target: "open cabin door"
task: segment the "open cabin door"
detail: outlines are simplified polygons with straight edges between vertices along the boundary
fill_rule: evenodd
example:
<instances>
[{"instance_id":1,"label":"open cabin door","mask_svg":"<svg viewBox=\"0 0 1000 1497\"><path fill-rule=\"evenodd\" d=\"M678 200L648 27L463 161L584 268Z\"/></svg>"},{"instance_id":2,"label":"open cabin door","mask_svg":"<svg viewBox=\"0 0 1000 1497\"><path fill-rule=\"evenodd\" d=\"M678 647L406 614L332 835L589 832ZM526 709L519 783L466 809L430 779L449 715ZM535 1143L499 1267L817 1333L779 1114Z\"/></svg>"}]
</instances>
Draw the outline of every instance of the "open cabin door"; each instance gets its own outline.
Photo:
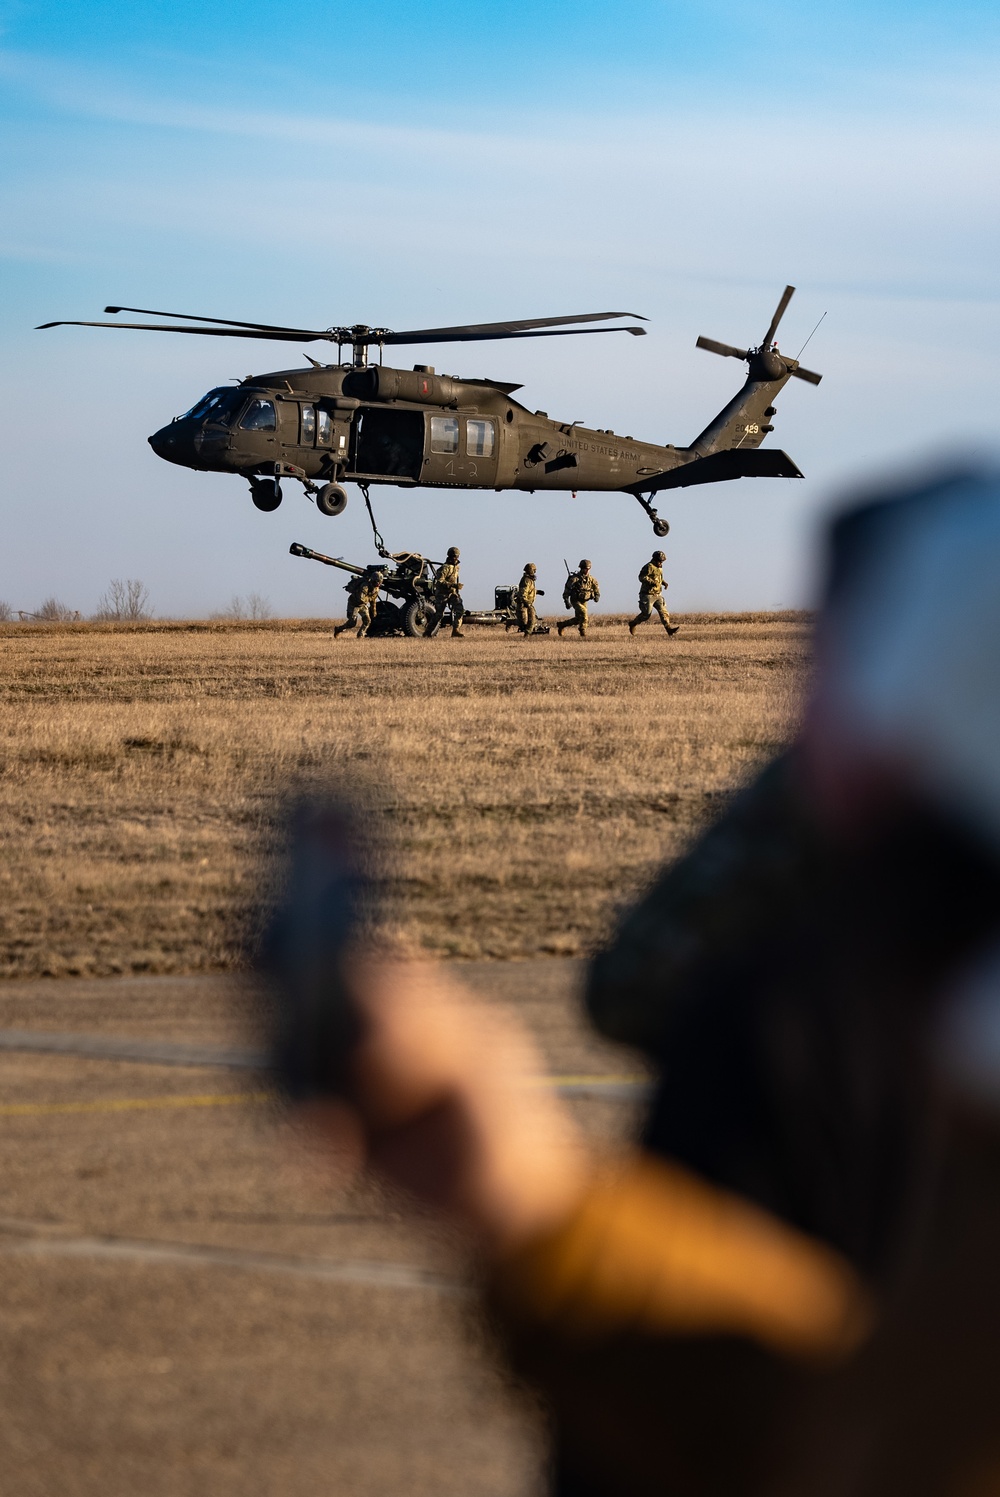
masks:
<instances>
[{"instance_id":1,"label":"open cabin door","mask_svg":"<svg viewBox=\"0 0 1000 1497\"><path fill-rule=\"evenodd\" d=\"M415 482L420 481L424 446L424 417L422 412L401 411L376 407L363 407L356 418L354 471L357 476Z\"/></svg>"}]
</instances>

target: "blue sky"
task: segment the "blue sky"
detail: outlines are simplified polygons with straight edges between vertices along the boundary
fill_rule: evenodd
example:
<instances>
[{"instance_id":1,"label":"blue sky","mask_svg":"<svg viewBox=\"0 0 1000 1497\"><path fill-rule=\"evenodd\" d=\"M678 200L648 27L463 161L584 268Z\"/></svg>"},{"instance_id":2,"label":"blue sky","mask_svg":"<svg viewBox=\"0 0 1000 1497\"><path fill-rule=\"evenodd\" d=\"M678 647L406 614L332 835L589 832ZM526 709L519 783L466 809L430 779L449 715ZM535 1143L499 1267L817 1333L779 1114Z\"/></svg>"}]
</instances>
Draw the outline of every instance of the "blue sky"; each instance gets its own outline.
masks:
<instances>
[{"instance_id":1,"label":"blue sky","mask_svg":"<svg viewBox=\"0 0 1000 1497\"><path fill-rule=\"evenodd\" d=\"M997 358L1000 9L988 4L664 4L371 4L22 4L0 4L0 377L8 419L0 598L29 609L51 592L87 612L113 575L144 578L161 613L205 612L254 589L284 613L330 612L329 574L286 557L291 539L367 560L371 548L362 504L324 521L292 485L275 515L254 511L239 480L172 469L152 456L144 438L213 383L287 362L272 346L33 327L42 320L96 316L107 301L305 324L363 320L397 326L625 307L650 316L650 336L428 350L426 357L445 371L524 381L526 404L655 440L689 441L736 388L739 366L694 350L698 332L743 344L760 336L786 280L800 288L781 332L793 352L826 311L807 360L826 376L818 390L795 382L781 396L774 438L806 471L806 482L746 482L678 495L669 502L671 601L677 608L793 605L810 597L817 520L862 478L994 441ZM611 604L626 607L653 537L638 507L624 496L545 499L384 492L377 509L389 543L439 554L453 539L462 545L473 603L534 556L553 596L565 555L591 554Z\"/></svg>"}]
</instances>

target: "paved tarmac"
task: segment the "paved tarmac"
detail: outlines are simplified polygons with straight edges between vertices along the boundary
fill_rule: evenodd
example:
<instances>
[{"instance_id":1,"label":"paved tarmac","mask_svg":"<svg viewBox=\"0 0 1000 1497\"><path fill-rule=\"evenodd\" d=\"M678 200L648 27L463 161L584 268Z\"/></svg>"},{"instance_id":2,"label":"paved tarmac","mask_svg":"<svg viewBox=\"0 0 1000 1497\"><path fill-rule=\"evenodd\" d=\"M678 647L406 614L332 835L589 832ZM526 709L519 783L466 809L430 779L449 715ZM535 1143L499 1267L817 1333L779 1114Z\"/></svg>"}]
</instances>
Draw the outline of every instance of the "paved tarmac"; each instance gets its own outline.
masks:
<instances>
[{"instance_id":1,"label":"paved tarmac","mask_svg":"<svg viewBox=\"0 0 1000 1497\"><path fill-rule=\"evenodd\" d=\"M540 1491L544 1455L538 1419L490 1360L456 1246L370 1184L331 1185L326 1169L280 1121L252 1064L253 1034L240 981L226 977L144 977L0 984L0 1126L5 1137L0 1192L0 1452L1 1490L25 1497L166 1497L340 1493L356 1497L527 1497ZM578 1013L579 962L456 965L482 1003L511 1003L529 1024L584 1126L596 1137L619 1136L629 1128L636 1099L619 1081L636 1073L635 1060L590 1036Z\"/></svg>"}]
</instances>

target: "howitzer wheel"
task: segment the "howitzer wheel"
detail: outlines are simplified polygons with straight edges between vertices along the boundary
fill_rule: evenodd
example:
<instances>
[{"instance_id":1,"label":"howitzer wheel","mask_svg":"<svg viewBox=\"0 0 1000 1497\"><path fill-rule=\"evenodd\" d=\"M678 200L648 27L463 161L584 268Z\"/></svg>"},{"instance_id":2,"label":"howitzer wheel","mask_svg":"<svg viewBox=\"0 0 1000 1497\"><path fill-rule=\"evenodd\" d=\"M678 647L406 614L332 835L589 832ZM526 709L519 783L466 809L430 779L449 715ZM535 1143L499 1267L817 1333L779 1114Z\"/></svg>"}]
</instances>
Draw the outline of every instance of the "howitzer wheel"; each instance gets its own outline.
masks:
<instances>
[{"instance_id":1,"label":"howitzer wheel","mask_svg":"<svg viewBox=\"0 0 1000 1497\"><path fill-rule=\"evenodd\" d=\"M656 519L653 523L654 534L658 537L665 537L669 532L670 527L668 521L661 519Z\"/></svg>"},{"instance_id":2,"label":"howitzer wheel","mask_svg":"<svg viewBox=\"0 0 1000 1497\"><path fill-rule=\"evenodd\" d=\"M323 514L329 517L336 517L343 513L347 506L348 498L346 491L338 484L332 482L324 485L315 495L316 508Z\"/></svg>"},{"instance_id":3,"label":"howitzer wheel","mask_svg":"<svg viewBox=\"0 0 1000 1497\"><path fill-rule=\"evenodd\" d=\"M282 501L282 493L279 481L275 478L261 478L251 480L251 495L253 504L262 512L272 512L278 508Z\"/></svg>"},{"instance_id":4,"label":"howitzer wheel","mask_svg":"<svg viewBox=\"0 0 1000 1497\"><path fill-rule=\"evenodd\" d=\"M404 626L407 636L418 638L426 635L434 619L433 613L421 599L416 599L407 606L404 617Z\"/></svg>"}]
</instances>

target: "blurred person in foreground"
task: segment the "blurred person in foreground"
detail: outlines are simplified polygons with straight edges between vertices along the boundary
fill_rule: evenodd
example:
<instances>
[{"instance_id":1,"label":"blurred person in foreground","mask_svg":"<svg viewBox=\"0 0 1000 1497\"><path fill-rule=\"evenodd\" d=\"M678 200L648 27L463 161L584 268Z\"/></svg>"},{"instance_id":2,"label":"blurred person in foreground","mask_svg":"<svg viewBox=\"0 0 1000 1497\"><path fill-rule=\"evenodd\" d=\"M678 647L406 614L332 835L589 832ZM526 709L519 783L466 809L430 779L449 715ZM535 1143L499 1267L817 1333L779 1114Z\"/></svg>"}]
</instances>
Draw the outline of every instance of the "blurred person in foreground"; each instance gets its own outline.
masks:
<instances>
[{"instance_id":1,"label":"blurred person in foreground","mask_svg":"<svg viewBox=\"0 0 1000 1497\"><path fill-rule=\"evenodd\" d=\"M508 1359L551 1409L555 1489L566 1497L759 1494L769 1497L1000 1497L1000 483L961 477L856 510L836 525L813 695L800 737L649 892L590 970L587 1005L603 1032L644 1050L660 1077L640 1146L616 1159L591 1157L553 1094L522 1084L541 1065L518 1028L465 1005L447 977L431 968L357 961L350 977L362 1023L341 1100L307 1105L312 1127L466 1229L481 1262L482 1292Z\"/></svg>"}]
</instances>

